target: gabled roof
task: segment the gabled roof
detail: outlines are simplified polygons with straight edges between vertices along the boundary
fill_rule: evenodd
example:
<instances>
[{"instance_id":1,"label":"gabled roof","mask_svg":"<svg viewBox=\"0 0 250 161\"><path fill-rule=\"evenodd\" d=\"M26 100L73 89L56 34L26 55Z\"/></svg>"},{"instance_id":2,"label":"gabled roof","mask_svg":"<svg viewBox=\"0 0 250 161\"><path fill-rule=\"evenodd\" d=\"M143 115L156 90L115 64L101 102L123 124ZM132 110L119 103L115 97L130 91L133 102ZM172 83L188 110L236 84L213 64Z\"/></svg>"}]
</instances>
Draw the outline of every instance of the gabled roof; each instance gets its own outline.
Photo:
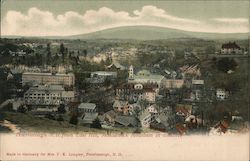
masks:
<instances>
[{"instance_id":1,"label":"gabled roof","mask_svg":"<svg viewBox=\"0 0 250 161\"><path fill-rule=\"evenodd\" d=\"M179 124L179 123L175 125L176 129L181 135L185 133L186 132L186 128L182 125L184 124Z\"/></svg>"},{"instance_id":2,"label":"gabled roof","mask_svg":"<svg viewBox=\"0 0 250 161\"><path fill-rule=\"evenodd\" d=\"M222 49L240 49L240 47L234 42L230 42L226 44L224 44L222 45Z\"/></svg>"},{"instance_id":3,"label":"gabled roof","mask_svg":"<svg viewBox=\"0 0 250 161\"><path fill-rule=\"evenodd\" d=\"M192 109L192 105L177 104L175 109L176 113L181 113L185 115L186 116L190 114L191 114Z\"/></svg>"},{"instance_id":4,"label":"gabled roof","mask_svg":"<svg viewBox=\"0 0 250 161\"><path fill-rule=\"evenodd\" d=\"M115 100L114 105L113 103L113 107L123 107L127 105L129 103L127 101Z\"/></svg>"},{"instance_id":5,"label":"gabled roof","mask_svg":"<svg viewBox=\"0 0 250 161\"><path fill-rule=\"evenodd\" d=\"M85 113L83 119L80 121L83 123L91 123L97 118L98 114L99 113Z\"/></svg>"},{"instance_id":6,"label":"gabled roof","mask_svg":"<svg viewBox=\"0 0 250 161\"><path fill-rule=\"evenodd\" d=\"M116 122L122 125L127 126L131 126L135 127L137 124L137 119L136 121L135 117L131 116L124 116L120 115L122 116L117 116L115 122Z\"/></svg>"},{"instance_id":7,"label":"gabled roof","mask_svg":"<svg viewBox=\"0 0 250 161\"><path fill-rule=\"evenodd\" d=\"M116 118L117 114L114 110L111 110L107 112L103 115L107 115L114 119Z\"/></svg>"},{"instance_id":8,"label":"gabled roof","mask_svg":"<svg viewBox=\"0 0 250 161\"><path fill-rule=\"evenodd\" d=\"M92 103L82 103L77 107L80 109L89 109L94 110L96 108L96 104Z\"/></svg>"},{"instance_id":9,"label":"gabled roof","mask_svg":"<svg viewBox=\"0 0 250 161\"><path fill-rule=\"evenodd\" d=\"M107 68L111 68L114 67L121 70L125 70L127 68L123 66L119 63L117 62L116 62L114 63L113 63L108 66L107 67Z\"/></svg>"}]
</instances>

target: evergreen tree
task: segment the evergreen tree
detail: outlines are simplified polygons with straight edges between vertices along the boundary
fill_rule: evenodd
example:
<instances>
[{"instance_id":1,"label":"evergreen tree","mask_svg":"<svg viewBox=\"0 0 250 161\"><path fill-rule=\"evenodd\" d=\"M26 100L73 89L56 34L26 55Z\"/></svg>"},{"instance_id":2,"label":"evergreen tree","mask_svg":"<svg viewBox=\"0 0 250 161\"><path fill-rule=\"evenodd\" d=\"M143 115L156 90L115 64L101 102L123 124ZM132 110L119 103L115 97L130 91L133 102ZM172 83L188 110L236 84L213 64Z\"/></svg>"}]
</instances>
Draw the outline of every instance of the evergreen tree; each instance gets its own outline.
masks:
<instances>
[{"instance_id":1,"label":"evergreen tree","mask_svg":"<svg viewBox=\"0 0 250 161\"><path fill-rule=\"evenodd\" d=\"M46 51L47 49L47 54L46 63L49 64L50 64L51 54L51 50L50 43L47 44L47 48Z\"/></svg>"},{"instance_id":2,"label":"evergreen tree","mask_svg":"<svg viewBox=\"0 0 250 161\"><path fill-rule=\"evenodd\" d=\"M65 58L65 48L63 43L61 43L60 46L60 50L59 51L62 56L63 62Z\"/></svg>"}]
</instances>

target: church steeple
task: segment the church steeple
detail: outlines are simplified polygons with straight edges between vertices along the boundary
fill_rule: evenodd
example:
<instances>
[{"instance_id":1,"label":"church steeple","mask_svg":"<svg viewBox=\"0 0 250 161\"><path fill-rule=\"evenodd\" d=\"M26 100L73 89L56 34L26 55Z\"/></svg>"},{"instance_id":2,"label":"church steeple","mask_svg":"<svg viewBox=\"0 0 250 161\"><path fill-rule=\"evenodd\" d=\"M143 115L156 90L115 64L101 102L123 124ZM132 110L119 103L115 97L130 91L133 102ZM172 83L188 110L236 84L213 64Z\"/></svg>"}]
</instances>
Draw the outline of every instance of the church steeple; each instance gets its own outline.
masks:
<instances>
[{"instance_id":1,"label":"church steeple","mask_svg":"<svg viewBox=\"0 0 250 161\"><path fill-rule=\"evenodd\" d=\"M132 80L134 79L134 70L132 64L129 68L129 79Z\"/></svg>"}]
</instances>

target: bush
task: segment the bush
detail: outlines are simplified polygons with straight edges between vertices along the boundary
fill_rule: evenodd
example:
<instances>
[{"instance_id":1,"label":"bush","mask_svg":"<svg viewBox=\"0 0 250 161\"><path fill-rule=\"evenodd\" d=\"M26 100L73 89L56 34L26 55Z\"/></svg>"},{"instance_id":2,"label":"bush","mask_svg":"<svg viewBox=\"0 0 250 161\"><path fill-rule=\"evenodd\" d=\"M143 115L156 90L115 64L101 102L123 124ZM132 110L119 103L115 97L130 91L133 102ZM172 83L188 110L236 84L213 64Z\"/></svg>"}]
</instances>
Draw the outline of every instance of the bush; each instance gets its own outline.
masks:
<instances>
[{"instance_id":1,"label":"bush","mask_svg":"<svg viewBox=\"0 0 250 161\"><path fill-rule=\"evenodd\" d=\"M24 107L22 106L18 108L17 111L17 112L24 113L28 110Z\"/></svg>"},{"instance_id":2,"label":"bush","mask_svg":"<svg viewBox=\"0 0 250 161\"><path fill-rule=\"evenodd\" d=\"M46 114L45 117L46 118L53 120L55 120L55 117L51 114Z\"/></svg>"},{"instance_id":3,"label":"bush","mask_svg":"<svg viewBox=\"0 0 250 161\"><path fill-rule=\"evenodd\" d=\"M218 60L217 65L218 70L223 71L221 72L226 72L230 70L235 70L237 66L237 64L235 60L233 59L225 58L221 58L223 59Z\"/></svg>"},{"instance_id":4,"label":"bush","mask_svg":"<svg viewBox=\"0 0 250 161\"><path fill-rule=\"evenodd\" d=\"M12 103L9 103L1 109L3 109L3 111L14 112Z\"/></svg>"},{"instance_id":5,"label":"bush","mask_svg":"<svg viewBox=\"0 0 250 161\"><path fill-rule=\"evenodd\" d=\"M63 117L61 116L63 115L59 115L59 118L58 116L57 121L64 121Z\"/></svg>"},{"instance_id":6,"label":"bush","mask_svg":"<svg viewBox=\"0 0 250 161\"><path fill-rule=\"evenodd\" d=\"M75 114L71 116L69 123L72 124L77 125L78 123L78 119L77 114L76 116Z\"/></svg>"},{"instance_id":7,"label":"bush","mask_svg":"<svg viewBox=\"0 0 250 161\"><path fill-rule=\"evenodd\" d=\"M60 106L58 108L58 113L62 114L66 113L65 105L64 104L60 104Z\"/></svg>"},{"instance_id":8,"label":"bush","mask_svg":"<svg viewBox=\"0 0 250 161\"><path fill-rule=\"evenodd\" d=\"M91 125L91 128L96 128L101 129L102 128L101 125L100 121L97 117L97 119L95 119Z\"/></svg>"}]
</instances>

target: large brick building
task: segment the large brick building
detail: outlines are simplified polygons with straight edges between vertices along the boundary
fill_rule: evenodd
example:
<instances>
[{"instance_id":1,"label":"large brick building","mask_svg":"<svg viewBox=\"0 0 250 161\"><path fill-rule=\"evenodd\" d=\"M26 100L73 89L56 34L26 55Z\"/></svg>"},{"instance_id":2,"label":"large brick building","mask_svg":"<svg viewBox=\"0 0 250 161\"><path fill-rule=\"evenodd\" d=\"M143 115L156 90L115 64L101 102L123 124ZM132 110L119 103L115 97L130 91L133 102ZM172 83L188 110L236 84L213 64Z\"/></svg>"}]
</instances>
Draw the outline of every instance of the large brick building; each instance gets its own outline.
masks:
<instances>
[{"instance_id":1,"label":"large brick building","mask_svg":"<svg viewBox=\"0 0 250 161\"><path fill-rule=\"evenodd\" d=\"M22 74L22 84L24 85L28 84L29 85L37 85L41 84L56 85L73 86L74 86L75 82L75 77L73 73L64 74L60 74L44 73L29 73L27 72Z\"/></svg>"}]
</instances>

